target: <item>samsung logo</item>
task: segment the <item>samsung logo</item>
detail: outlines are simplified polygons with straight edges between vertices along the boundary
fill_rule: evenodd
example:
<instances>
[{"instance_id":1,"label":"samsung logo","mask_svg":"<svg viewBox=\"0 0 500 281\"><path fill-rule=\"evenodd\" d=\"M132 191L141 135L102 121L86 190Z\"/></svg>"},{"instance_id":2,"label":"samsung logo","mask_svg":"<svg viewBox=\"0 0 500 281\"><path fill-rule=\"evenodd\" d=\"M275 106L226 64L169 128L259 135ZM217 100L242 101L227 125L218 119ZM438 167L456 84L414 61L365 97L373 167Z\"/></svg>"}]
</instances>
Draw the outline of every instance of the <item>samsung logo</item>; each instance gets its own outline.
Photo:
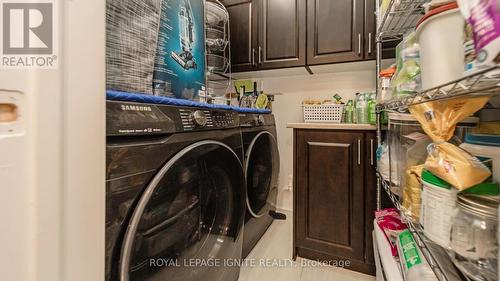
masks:
<instances>
[{"instance_id":1,"label":"samsung logo","mask_svg":"<svg viewBox=\"0 0 500 281\"><path fill-rule=\"evenodd\" d=\"M130 105L129 105L121 105L121 109L124 111L138 111L151 112L152 110L153 109L149 106Z\"/></svg>"}]
</instances>

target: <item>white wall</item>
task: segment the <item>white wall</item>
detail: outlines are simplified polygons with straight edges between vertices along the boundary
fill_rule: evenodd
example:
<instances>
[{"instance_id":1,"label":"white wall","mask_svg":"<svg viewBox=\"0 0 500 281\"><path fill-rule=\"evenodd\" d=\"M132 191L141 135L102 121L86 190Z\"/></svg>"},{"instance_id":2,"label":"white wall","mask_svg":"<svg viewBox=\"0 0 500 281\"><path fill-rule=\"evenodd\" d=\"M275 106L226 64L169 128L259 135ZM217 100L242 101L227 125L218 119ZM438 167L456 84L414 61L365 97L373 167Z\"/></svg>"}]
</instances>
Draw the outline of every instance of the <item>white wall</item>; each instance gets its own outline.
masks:
<instances>
[{"instance_id":1,"label":"white wall","mask_svg":"<svg viewBox=\"0 0 500 281\"><path fill-rule=\"evenodd\" d=\"M292 129L286 128L286 124L290 122L303 122L303 118L301 104L303 100L308 98L327 99L332 99L332 96L337 93L345 99L353 99L356 92L375 90L375 69L367 69L357 71L326 74L303 75L283 77L259 78L258 81L263 80L264 91L270 93L283 93L277 97L273 105L273 112L275 116L277 124L278 143L280 151L281 164L280 179L280 190L278 200L278 207L287 210L292 210L293 204L292 185L293 181L292 177L293 171L293 138Z\"/></svg>"},{"instance_id":2,"label":"white wall","mask_svg":"<svg viewBox=\"0 0 500 281\"><path fill-rule=\"evenodd\" d=\"M105 132L105 28L106 0L73 0L64 2L64 30L63 51L64 58L62 87L64 99L62 108L64 116L63 139L64 146L63 157L64 168L62 182L63 186L62 199L62 255L60 281L77 281L104 280L105 264L104 258L105 244L105 150L106 143ZM36 279L40 281L55 281L55 279Z\"/></svg>"},{"instance_id":3,"label":"white wall","mask_svg":"<svg viewBox=\"0 0 500 281\"><path fill-rule=\"evenodd\" d=\"M10 91L17 91L23 102L20 108L23 125L15 135L0 134L0 220L2 224L0 235L2 246L0 253L0 275L2 280L33 281L104 280L105 166L105 0L80 0L64 1L54 0L58 4L54 14L59 20L58 46L59 50L59 68L54 70L16 70L0 69L0 99L8 96Z\"/></svg>"}]
</instances>

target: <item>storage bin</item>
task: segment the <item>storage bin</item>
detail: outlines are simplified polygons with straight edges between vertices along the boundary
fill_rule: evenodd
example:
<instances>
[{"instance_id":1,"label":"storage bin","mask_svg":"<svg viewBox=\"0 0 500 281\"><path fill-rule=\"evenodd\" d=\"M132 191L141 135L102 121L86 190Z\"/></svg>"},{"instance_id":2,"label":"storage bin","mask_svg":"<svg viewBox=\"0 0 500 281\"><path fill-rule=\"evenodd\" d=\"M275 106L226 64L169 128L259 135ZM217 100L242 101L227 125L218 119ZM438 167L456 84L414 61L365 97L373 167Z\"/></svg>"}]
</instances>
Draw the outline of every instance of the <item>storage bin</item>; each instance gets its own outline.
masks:
<instances>
[{"instance_id":1,"label":"storage bin","mask_svg":"<svg viewBox=\"0 0 500 281\"><path fill-rule=\"evenodd\" d=\"M344 105L340 104L324 104L320 105L303 105L304 122L309 123L315 123L313 122L319 123L323 122L340 123L343 115Z\"/></svg>"}]
</instances>

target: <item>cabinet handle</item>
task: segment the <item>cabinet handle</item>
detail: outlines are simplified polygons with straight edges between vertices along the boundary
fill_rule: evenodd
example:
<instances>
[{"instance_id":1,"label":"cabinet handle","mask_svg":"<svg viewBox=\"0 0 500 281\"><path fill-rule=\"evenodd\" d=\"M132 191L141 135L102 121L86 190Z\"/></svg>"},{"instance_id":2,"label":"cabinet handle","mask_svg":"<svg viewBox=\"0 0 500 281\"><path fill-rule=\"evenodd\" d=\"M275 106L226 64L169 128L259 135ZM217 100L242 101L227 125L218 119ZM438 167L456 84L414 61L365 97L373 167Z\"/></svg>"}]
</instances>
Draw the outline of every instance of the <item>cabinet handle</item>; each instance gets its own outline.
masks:
<instances>
[{"instance_id":1,"label":"cabinet handle","mask_svg":"<svg viewBox=\"0 0 500 281\"><path fill-rule=\"evenodd\" d=\"M369 32L368 37L368 54L371 55L372 51L372 34L373 33Z\"/></svg>"},{"instance_id":2,"label":"cabinet handle","mask_svg":"<svg viewBox=\"0 0 500 281\"><path fill-rule=\"evenodd\" d=\"M372 138L370 141L370 148L371 162L372 167L374 164L374 141Z\"/></svg>"},{"instance_id":3,"label":"cabinet handle","mask_svg":"<svg viewBox=\"0 0 500 281\"><path fill-rule=\"evenodd\" d=\"M255 66L255 48L252 48L252 66Z\"/></svg>"},{"instance_id":4,"label":"cabinet handle","mask_svg":"<svg viewBox=\"0 0 500 281\"><path fill-rule=\"evenodd\" d=\"M258 51L259 52L258 57L259 60L258 61L259 64L262 64L262 48L263 47L259 46Z\"/></svg>"},{"instance_id":5,"label":"cabinet handle","mask_svg":"<svg viewBox=\"0 0 500 281\"><path fill-rule=\"evenodd\" d=\"M362 140L358 139L358 153L357 157L358 165L361 165L361 141Z\"/></svg>"},{"instance_id":6,"label":"cabinet handle","mask_svg":"<svg viewBox=\"0 0 500 281\"><path fill-rule=\"evenodd\" d=\"M362 34L358 33L358 56L362 55L361 54L361 35Z\"/></svg>"}]
</instances>

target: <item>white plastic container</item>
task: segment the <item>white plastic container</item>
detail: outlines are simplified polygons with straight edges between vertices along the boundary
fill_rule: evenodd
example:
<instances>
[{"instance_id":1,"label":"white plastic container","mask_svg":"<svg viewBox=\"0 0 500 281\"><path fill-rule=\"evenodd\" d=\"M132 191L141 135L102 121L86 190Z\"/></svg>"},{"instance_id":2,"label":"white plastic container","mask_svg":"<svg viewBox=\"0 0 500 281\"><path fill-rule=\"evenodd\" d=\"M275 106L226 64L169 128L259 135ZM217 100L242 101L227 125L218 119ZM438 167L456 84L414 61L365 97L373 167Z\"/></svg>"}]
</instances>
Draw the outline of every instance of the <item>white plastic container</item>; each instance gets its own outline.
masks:
<instances>
[{"instance_id":1,"label":"white plastic container","mask_svg":"<svg viewBox=\"0 0 500 281\"><path fill-rule=\"evenodd\" d=\"M321 105L303 105L304 122L309 123L317 123L326 122L337 123L341 123L343 111L345 106L341 104L323 104Z\"/></svg>"},{"instance_id":2,"label":"white plastic container","mask_svg":"<svg viewBox=\"0 0 500 281\"><path fill-rule=\"evenodd\" d=\"M456 199L458 191L447 183L441 180L429 172L425 170L422 174L423 186L420 221L424 229L424 233L426 236L437 244L445 248L450 248L450 234L456 203Z\"/></svg>"},{"instance_id":3,"label":"white plastic container","mask_svg":"<svg viewBox=\"0 0 500 281\"><path fill-rule=\"evenodd\" d=\"M464 63L463 29L465 21L455 2L435 9L428 13L421 19L417 25L416 34L420 47L420 60L422 87L424 90L438 86L459 78L463 75Z\"/></svg>"},{"instance_id":4,"label":"white plastic container","mask_svg":"<svg viewBox=\"0 0 500 281\"><path fill-rule=\"evenodd\" d=\"M489 146L479 145L467 143L463 143L459 146L463 149L475 156L484 157L492 159L492 173L495 180L500 182L500 146Z\"/></svg>"}]
</instances>

